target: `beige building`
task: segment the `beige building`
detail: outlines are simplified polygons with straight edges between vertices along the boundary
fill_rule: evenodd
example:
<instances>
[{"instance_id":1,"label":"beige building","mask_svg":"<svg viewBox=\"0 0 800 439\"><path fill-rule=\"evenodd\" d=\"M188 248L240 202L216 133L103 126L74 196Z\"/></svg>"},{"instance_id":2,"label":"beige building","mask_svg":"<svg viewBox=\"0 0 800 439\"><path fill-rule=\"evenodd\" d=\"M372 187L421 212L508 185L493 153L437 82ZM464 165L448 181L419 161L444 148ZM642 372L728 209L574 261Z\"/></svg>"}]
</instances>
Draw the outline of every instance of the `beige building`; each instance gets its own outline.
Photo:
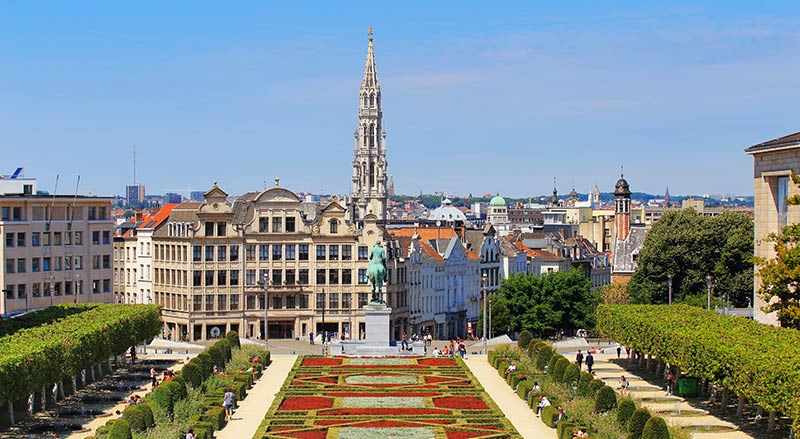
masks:
<instances>
[{"instance_id":1,"label":"beige building","mask_svg":"<svg viewBox=\"0 0 800 439\"><path fill-rule=\"evenodd\" d=\"M0 232L2 239L0 258L3 262L3 268L0 272L0 283L3 287L3 299L0 303L0 315L24 312L63 303L78 302L112 302L112 222L109 216L112 198L52 195L23 194L0 195Z\"/></svg>"},{"instance_id":2,"label":"beige building","mask_svg":"<svg viewBox=\"0 0 800 439\"><path fill-rule=\"evenodd\" d=\"M783 227L800 221L800 207L787 204L787 198L800 193L797 186L791 182L792 175L800 173L800 133L795 133L752 146L744 151L754 158L754 255L760 257L775 257L773 244L765 240L770 233L779 233ZM779 325L774 313L766 314L761 309L765 304L757 293L761 286L758 275L754 281L754 319L760 322L775 325Z\"/></svg>"}]
</instances>

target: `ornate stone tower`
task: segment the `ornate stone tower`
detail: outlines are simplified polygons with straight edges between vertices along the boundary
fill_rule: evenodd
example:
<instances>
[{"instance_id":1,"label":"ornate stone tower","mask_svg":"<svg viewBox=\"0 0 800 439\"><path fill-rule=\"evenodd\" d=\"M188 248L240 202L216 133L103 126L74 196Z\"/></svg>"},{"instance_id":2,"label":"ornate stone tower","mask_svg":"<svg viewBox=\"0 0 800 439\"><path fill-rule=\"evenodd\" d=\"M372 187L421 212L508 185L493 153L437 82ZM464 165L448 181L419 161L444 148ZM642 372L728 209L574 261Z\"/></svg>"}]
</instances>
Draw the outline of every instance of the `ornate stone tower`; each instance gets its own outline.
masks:
<instances>
[{"instance_id":1,"label":"ornate stone tower","mask_svg":"<svg viewBox=\"0 0 800 439\"><path fill-rule=\"evenodd\" d=\"M616 236L617 240L622 241L628 237L630 230L630 218L631 194L628 183L621 174L621 178L616 182L614 194L615 198L615 220Z\"/></svg>"},{"instance_id":2,"label":"ornate stone tower","mask_svg":"<svg viewBox=\"0 0 800 439\"><path fill-rule=\"evenodd\" d=\"M382 126L381 92L378 80L374 51L372 28L369 27L369 41L364 73L359 95L359 124L354 134L355 144L353 165L351 215L353 220L360 220L370 213L374 214L381 220L386 220L387 202L388 197L387 188L386 133Z\"/></svg>"}]
</instances>

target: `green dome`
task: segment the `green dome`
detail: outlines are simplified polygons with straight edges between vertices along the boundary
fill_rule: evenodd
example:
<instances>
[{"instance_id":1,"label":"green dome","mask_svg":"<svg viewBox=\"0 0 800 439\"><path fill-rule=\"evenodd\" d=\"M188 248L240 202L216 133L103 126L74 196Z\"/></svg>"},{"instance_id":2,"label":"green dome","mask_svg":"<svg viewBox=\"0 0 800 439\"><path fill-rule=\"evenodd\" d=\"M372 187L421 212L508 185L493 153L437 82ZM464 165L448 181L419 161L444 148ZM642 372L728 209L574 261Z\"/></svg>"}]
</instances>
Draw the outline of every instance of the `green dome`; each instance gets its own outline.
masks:
<instances>
[{"instance_id":1,"label":"green dome","mask_svg":"<svg viewBox=\"0 0 800 439\"><path fill-rule=\"evenodd\" d=\"M504 198L500 197L499 194L498 195L492 198L489 203L490 206L506 206L506 202Z\"/></svg>"}]
</instances>

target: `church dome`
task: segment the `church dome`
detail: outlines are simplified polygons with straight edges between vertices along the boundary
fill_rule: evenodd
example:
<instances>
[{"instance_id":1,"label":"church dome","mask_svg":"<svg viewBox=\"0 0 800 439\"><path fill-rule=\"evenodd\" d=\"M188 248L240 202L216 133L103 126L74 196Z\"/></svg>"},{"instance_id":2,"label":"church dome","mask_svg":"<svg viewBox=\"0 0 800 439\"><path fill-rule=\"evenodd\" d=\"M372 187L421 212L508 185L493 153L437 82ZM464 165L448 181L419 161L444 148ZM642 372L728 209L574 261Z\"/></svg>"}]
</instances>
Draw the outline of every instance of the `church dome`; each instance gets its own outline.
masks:
<instances>
[{"instance_id":1,"label":"church dome","mask_svg":"<svg viewBox=\"0 0 800 439\"><path fill-rule=\"evenodd\" d=\"M631 193L628 182L622 177L616 182L614 194L616 196L629 196Z\"/></svg>"},{"instance_id":2,"label":"church dome","mask_svg":"<svg viewBox=\"0 0 800 439\"><path fill-rule=\"evenodd\" d=\"M489 205L492 206L501 206L505 207L506 203L505 199L498 194L490 200Z\"/></svg>"},{"instance_id":3,"label":"church dome","mask_svg":"<svg viewBox=\"0 0 800 439\"><path fill-rule=\"evenodd\" d=\"M428 219L432 220L447 221L451 222L456 221L466 221L466 217L462 211L452 205L452 201L448 199L444 199L440 207L437 208L430 212Z\"/></svg>"}]
</instances>

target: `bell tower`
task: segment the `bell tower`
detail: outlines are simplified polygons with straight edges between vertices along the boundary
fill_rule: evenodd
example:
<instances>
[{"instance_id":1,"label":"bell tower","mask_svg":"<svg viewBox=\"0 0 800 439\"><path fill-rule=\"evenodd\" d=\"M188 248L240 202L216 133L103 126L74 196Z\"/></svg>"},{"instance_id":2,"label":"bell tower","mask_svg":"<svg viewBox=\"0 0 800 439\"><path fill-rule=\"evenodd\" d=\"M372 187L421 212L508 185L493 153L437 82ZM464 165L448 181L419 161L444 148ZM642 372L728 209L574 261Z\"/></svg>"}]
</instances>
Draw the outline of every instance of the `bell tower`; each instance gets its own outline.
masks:
<instances>
[{"instance_id":1,"label":"bell tower","mask_svg":"<svg viewBox=\"0 0 800 439\"><path fill-rule=\"evenodd\" d=\"M359 94L359 108L358 113L359 123L354 133L354 152L352 184L351 219L360 220L370 213L376 215L379 220L385 220L388 196L387 185L386 132L382 126L381 92L378 79L375 59L372 28L369 27L369 40L363 78Z\"/></svg>"}]
</instances>

